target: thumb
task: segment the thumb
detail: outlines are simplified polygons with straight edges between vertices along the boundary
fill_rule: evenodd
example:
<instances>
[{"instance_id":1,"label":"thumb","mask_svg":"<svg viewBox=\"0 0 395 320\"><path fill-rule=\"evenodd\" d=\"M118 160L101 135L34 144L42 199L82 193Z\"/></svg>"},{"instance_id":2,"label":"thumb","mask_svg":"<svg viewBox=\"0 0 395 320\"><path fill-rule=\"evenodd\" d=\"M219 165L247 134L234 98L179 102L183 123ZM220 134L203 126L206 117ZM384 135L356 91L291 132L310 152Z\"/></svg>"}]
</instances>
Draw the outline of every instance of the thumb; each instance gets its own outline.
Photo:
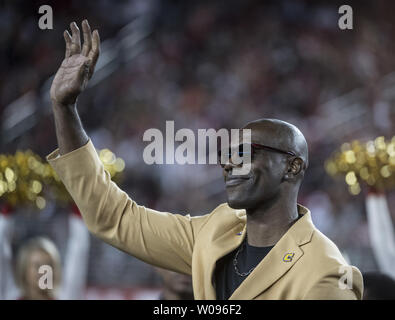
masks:
<instances>
[{"instance_id":1,"label":"thumb","mask_svg":"<svg viewBox=\"0 0 395 320\"><path fill-rule=\"evenodd\" d=\"M82 81L87 80L90 78L90 70L92 62L90 59L85 61L84 61L81 66L79 72L79 77Z\"/></svg>"},{"instance_id":2,"label":"thumb","mask_svg":"<svg viewBox=\"0 0 395 320\"><path fill-rule=\"evenodd\" d=\"M87 71L88 78L89 80L92 76L94 71L94 64L92 60L93 59L88 59L85 63L85 64Z\"/></svg>"}]
</instances>

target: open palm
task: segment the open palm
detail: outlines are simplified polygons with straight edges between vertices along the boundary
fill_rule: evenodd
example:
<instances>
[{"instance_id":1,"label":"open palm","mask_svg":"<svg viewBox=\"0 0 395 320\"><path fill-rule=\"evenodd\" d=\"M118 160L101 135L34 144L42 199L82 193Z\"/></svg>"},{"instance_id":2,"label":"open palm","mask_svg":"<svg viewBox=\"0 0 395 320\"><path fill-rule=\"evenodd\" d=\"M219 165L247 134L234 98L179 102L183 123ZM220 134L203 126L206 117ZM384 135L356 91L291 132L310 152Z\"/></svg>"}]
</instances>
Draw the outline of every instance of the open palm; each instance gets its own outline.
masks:
<instances>
[{"instance_id":1,"label":"open palm","mask_svg":"<svg viewBox=\"0 0 395 320\"><path fill-rule=\"evenodd\" d=\"M98 59L100 50L100 39L97 29L92 33L87 20L83 20L82 25L84 42L81 50L80 32L75 22L70 24L72 35L71 37L67 30L64 32L64 36L66 44L66 52L65 57L53 80L50 92L51 100L55 103L62 105L69 105L75 103L78 96L85 88L90 78L92 77L96 63Z\"/></svg>"}]
</instances>

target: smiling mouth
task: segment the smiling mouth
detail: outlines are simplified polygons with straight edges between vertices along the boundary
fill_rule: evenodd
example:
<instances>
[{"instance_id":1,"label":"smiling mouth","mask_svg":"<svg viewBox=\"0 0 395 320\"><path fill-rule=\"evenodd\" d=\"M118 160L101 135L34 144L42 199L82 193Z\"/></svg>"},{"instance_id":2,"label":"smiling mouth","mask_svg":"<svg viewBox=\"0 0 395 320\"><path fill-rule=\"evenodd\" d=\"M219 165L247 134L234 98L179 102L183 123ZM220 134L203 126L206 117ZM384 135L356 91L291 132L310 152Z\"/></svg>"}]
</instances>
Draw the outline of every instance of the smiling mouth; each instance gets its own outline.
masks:
<instances>
[{"instance_id":1,"label":"smiling mouth","mask_svg":"<svg viewBox=\"0 0 395 320\"><path fill-rule=\"evenodd\" d=\"M226 179L225 183L226 185L226 187L231 186L235 186L240 184L250 179L250 177L231 177L233 178Z\"/></svg>"}]
</instances>

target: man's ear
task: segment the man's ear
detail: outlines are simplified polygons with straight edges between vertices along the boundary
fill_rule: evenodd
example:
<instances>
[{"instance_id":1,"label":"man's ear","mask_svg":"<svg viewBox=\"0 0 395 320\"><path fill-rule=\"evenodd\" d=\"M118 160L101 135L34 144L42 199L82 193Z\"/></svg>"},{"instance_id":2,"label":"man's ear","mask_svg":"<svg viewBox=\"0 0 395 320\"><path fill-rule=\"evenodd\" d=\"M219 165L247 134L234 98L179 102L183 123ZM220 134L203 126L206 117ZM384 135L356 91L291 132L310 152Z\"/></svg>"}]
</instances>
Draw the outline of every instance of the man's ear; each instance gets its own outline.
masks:
<instances>
[{"instance_id":1,"label":"man's ear","mask_svg":"<svg viewBox=\"0 0 395 320\"><path fill-rule=\"evenodd\" d=\"M288 180L292 179L302 171L304 164L304 163L302 159L297 157L298 158L293 159L289 166L288 171L285 176L285 179Z\"/></svg>"}]
</instances>

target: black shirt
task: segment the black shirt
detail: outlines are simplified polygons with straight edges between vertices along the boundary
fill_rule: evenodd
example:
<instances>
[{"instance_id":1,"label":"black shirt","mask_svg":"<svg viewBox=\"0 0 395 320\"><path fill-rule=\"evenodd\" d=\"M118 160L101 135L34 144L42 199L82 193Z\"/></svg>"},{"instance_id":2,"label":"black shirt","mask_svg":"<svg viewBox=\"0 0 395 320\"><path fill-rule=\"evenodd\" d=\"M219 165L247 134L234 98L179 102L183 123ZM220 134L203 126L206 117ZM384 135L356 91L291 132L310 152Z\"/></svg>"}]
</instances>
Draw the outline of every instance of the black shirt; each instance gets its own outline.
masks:
<instances>
[{"instance_id":1,"label":"black shirt","mask_svg":"<svg viewBox=\"0 0 395 320\"><path fill-rule=\"evenodd\" d=\"M246 278L249 275L241 276L236 273L234 264L235 256L240 248L239 254L237 256L237 269L240 274L248 273L251 268L255 268L259 263L269 252L274 246L266 247L256 247L248 245L247 236L239 247L224 257L217 261L215 274L216 292L216 296L218 300L227 300Z\"/></svg>"}]
</instances>

